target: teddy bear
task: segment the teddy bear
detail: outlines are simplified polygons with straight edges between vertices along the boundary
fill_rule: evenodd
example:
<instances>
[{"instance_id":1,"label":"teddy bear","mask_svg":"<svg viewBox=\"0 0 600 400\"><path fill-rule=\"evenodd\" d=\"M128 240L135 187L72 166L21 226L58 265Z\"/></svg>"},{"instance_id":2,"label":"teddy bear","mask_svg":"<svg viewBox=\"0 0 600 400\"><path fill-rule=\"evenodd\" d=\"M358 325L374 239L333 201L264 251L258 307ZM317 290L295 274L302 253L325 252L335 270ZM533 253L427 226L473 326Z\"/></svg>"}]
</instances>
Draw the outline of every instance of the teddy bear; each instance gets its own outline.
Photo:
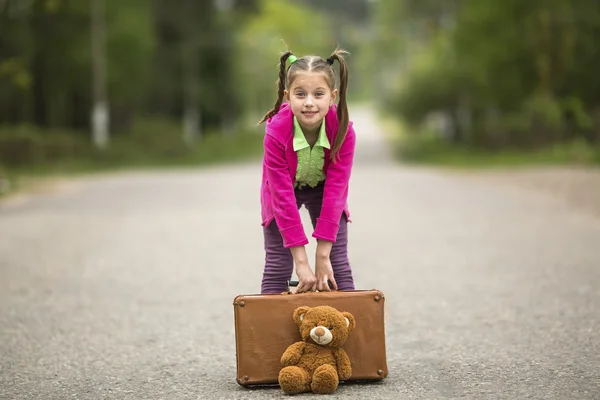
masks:
<instances>
[{"instance_id":1,"label":"teddy bear","mask_svg":"<svg viewBox=\"0 0 600 400\"><path fill-rule=\"evenodd\" d=\"M320 306L314 307L302 306L295 309L292 317L299 329L302 340L290 345L282 355L281 362L283 366L278 375L278 381L281 389L288 394L296 394L310 392L321 394L331 394L337 390L339 382L350 378L352 371L350 360L345 350L340 347L347 341L349 334L356 328L355 316L348 312L341 312L330 306Z\"/></svg>"}]
</instances>

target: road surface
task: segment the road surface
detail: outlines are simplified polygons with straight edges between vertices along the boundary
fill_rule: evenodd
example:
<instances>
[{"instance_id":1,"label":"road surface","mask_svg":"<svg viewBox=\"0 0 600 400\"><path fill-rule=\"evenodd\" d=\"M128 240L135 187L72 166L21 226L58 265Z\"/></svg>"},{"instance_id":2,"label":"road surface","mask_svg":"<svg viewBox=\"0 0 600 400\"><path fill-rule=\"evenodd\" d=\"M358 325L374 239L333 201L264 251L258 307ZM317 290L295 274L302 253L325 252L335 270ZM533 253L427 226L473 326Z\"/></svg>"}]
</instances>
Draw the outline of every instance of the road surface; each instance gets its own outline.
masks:
<instances>
[{"instance_id":1,"label":"road surface","mask_svg":"<svg viewBox=\"0 0 600 400\"><path fill-rule=\"evenodd\" d=\"M163 172L146 171L64 180L42 192L10 198L0 204L0 399L282 399L279 389L244 390L235 381L235 355L232 299L238 294L255 293L260 289L263 256L258 197L260 163ZM358 288L378 288L386 294L386 336L390 377L378 384L340 386L334 398L422 399L600 399L600 217L547 194L517 186L498 185L474 175L394 164L381 141L381 132L372 113L363 108L353 113L358 135L357 160L351 183L350 255ZM301 210L309 233L307 210Z\"/></svg>"}]
</instances>

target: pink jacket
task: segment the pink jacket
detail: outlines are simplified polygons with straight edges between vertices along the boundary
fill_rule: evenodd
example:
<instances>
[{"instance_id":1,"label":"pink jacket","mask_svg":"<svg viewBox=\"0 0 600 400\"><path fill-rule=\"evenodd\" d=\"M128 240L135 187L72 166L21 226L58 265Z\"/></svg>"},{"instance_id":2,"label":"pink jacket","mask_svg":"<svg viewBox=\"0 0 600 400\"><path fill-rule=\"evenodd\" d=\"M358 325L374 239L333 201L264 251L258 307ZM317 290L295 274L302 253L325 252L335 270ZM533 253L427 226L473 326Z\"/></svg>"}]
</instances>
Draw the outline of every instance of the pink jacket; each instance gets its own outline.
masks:
<instances>
[{"instance_id":1,"label":"pink jacket","mask_svg":"<svg viewBox=\"0 0 600 400\"><path fill-rule=\"evenodd\" d=\"M293 115L289 103L284 103L277 114L266 121L266 133L264 139L264 152L261 191L261 204L262 226L268 226L274 218L282 235L285 248L307 244L308 240L305 234L297 205L293 187L298 163L297 155L293 148ZM345 140L341 148L335 163L330 161L330 149L325 149L324 172L326 176L321 213L312 236L318 239L336 242L342 211L350 218L347 201L349 182L353 163L356 138L352 122L350 122ZM339 124L336 115L337 105L332 105L326 116L326 133L332 148Z\"/></svg>"}]
</instances>

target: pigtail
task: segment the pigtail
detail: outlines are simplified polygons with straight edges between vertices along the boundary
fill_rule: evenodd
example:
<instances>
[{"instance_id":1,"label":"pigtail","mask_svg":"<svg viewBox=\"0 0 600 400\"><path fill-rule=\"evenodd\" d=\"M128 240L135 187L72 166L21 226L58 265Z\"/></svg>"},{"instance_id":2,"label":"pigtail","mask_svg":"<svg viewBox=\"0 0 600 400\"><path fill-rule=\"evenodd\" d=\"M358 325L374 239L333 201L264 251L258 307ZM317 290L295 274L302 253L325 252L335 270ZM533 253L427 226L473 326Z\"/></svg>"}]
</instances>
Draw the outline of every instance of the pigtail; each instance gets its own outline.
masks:
<instances>
[{"instance_id":1,"label":"pigtail","mask_svg":"<svg viewBox=\"0 0 600 400\"><path fill-rule=\"evenodd\" d=\"M279 110L283 101L286 82L286 60L293 54L289 51L287 51L281 56L280 61L279 75L278 86L278 98L274 106L263 118L259 123L260 124L264 122L275 115Z\"/></svg>"},{"instance_id":2,"label":"pigtail","mask_svg":"<svg viewBox=\"0 0 600 400\"><path fill-rule=\"evenodd\" d=\"M346 95L347 95L348 77L348 68L344 56L349 54L348 52L337 47L336 49L329 58L328 61L332 62L338 60L340 73L339 79L340 83L338 107L337 108L337 116L339 124L338 130L331 153L331 159L334 160L342 145L346 137L349 121L349 116Z\"/></svg>"}]
</instances>

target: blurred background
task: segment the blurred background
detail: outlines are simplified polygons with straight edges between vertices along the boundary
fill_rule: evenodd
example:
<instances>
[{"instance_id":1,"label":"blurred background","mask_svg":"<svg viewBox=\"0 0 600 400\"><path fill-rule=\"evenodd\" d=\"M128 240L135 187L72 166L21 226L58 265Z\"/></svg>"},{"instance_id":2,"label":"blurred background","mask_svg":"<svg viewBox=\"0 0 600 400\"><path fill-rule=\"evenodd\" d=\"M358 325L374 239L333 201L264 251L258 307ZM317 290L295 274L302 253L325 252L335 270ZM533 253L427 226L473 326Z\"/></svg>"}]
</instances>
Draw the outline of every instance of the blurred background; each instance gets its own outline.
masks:
<instances>
[{"instance_id":1,"label":"blurred background","mask_svg":"<svg viewBox=\"0 0 600 400\"><path fill-rule=\"evenodd\" d=\"M263 127L255 124L275 102L278 59L287 46L298 55L313 54L327 57L338 44L350 52L350 102L367 104L377 110L389 130L398 157L406 161L454 164L474 164L535 162L599 164L600 160L600 79L597 72L600 61L600 5L597 1L561 0L287 0L0 0L0 191L7 192L18 176L86 171L133 166L191 165L261 156Z\"/></svg>"}]
</instances>

